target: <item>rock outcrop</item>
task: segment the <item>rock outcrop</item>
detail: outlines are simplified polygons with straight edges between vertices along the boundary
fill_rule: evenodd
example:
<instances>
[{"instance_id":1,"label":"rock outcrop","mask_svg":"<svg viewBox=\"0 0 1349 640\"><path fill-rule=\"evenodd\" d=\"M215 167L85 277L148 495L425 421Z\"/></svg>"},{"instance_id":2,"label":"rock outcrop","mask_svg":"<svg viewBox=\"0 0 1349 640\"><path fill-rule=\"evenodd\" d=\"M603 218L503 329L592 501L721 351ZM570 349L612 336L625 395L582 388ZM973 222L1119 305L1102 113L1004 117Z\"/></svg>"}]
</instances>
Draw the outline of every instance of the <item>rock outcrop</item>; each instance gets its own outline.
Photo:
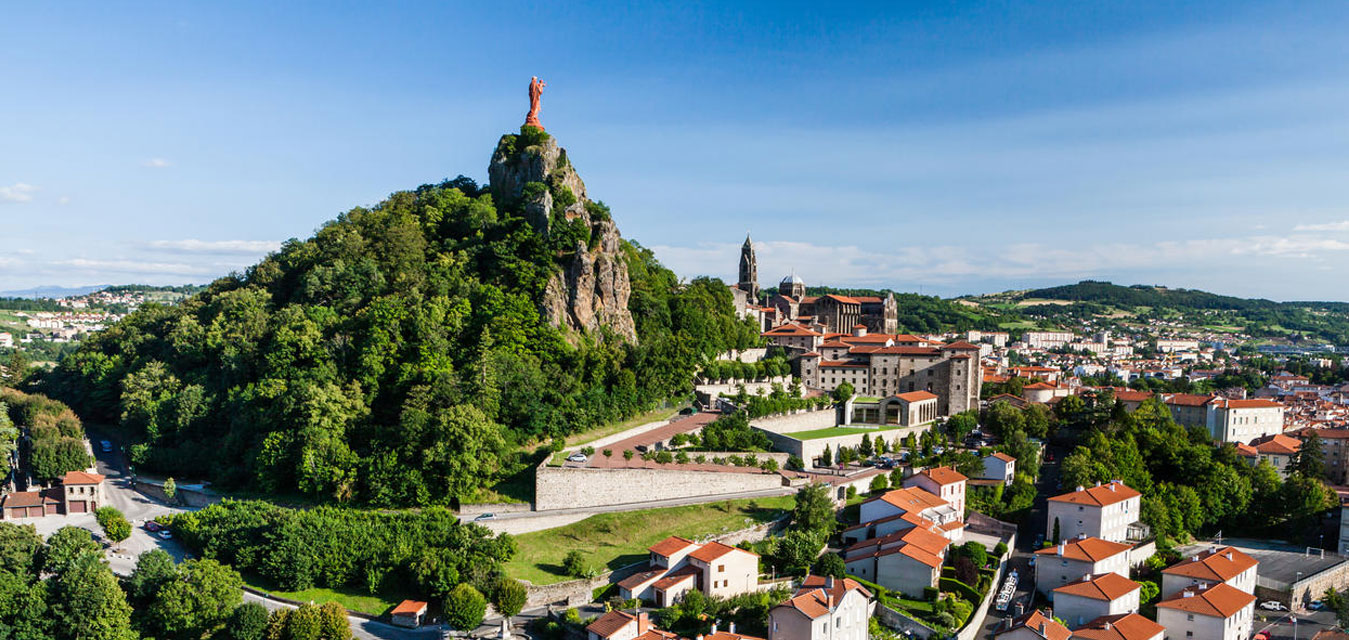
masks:
<instances>
[{"instance_id":1,"label":"rock outcrop","mask_svg":"<svg viewBox=\"0 0 1349 640\"><path fill-rule=\"evenodd\" d=\"M541 311L554 324L578 332L597 333L605 329L627 341L637 342L636 328L628 306L631 289L627 265L623 254L621 237L606 208L589 200L584 184L556 140L540 130L528 130L519 135L506 135L501 138L489 166L489 179L494 198L503 207L519 209L542 235L575 240L573 249L557 254L558 271L553 274L539 303Z\"/></svg>"}]
</instances>

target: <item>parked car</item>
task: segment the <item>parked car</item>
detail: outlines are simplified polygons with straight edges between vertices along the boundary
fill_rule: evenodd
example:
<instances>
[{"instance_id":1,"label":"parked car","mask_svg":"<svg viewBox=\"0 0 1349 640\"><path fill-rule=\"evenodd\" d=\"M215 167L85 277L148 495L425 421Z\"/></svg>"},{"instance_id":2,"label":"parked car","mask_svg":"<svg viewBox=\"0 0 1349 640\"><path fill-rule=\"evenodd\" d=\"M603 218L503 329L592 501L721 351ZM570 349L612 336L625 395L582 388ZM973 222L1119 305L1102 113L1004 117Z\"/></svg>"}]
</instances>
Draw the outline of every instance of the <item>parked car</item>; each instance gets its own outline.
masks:
<instances>
[{"instance_id":1,"label":"parked car","mask_svg":"<svg viewBox=\"0 0 1349 640\"><path fill-rule=\"evenodd\" d=\"M112 443L106 439L101 442L101 447L103 452L111 452L113 449Z\"/></svg>"},{"instance_id":2,"label":"parked car","mask_svg":"<svg viewBox=\"0 0 1349 640\"><path fill-rule=\"evenodd\" d=\"M638 445L633 448L639 453L644 453L648 451L648 447L645 445Z\"/></svg>"},{"instance_id":3,"label":"parked car","mask_svg":"<svg viewBox=\"0 0 1349 640\"><path fill-rule=\"evenodd\" d=\"M156 532L164 528L157 521L149 520L144 523L143 527L146 531L151 532Z\"/></svg>"},{"instance_id":4,"label":"parked car","mask_svg":"<svg viewBox=\"0 0 1349 640\"><path fill-rule=\"evenodd\" d=\"M1316 600L1311 602L1307 608L1317 611L1323 610L1327 607L1324 602L1320 600Z\"/></svg>"},{"instance_id":5,"label":"parked car","mask_svg":"<svg viewBox=\"0 0 1349 640\"><path fill-rule=\"evenodd\" d=\"M1278 601L1268 600L1260 603L1260 608L1273 611L1286 611L1287 607Z\"/></svg>"},{"instance_id":6,"label":"parked car","mask_svg":"<svg viewBox=\"0 0 1349 640\"><path fill-rule=\"evenodd\" d=\"M576 452L567 457L567 460L571 462L582 463L586 463L588 459L586 455L580 452Z\"/></svg>"},{"instance_id":7,"label":"parked car","mask_svg":"<svg viewBox=\"0 0 1349 640\"><path fill-rule=\"evenodd\" d=\"M172 538L171 532L167 529L162 529L157 532L158 537L164 540L168 540Z\"/></svg>"},{"instance_id":8,"label":"parked car","mask_svg":"<svg viewBox=\"0 0 1349 640\"><path fill-rule=\"evenodd\" d=\"M474 522L489 520L495 519L496 517L494 513L489 512L485 512L480 514L474 518Z\"/></svg>"}]
</instances>

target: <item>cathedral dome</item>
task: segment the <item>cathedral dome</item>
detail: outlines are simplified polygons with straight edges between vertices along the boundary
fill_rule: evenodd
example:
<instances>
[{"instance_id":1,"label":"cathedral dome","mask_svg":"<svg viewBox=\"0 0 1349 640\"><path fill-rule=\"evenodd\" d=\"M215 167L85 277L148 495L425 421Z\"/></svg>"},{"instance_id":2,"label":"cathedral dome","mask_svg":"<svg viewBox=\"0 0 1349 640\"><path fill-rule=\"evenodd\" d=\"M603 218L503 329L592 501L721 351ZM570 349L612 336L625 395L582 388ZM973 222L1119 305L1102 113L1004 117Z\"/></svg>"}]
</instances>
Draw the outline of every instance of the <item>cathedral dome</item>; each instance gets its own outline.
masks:
<instances>
[{"instance_id":1,"label":"cathedral dome","mask_svg":"<svg viewBox=\"0 0 1349 640\"><path fill-rule=\"evenodd\" d=\"M783 278L780 284L783 285L792 285L799 284L804 285L804 281L800 277L793 273L793 274Z\"/></svg>"}]
</instances>

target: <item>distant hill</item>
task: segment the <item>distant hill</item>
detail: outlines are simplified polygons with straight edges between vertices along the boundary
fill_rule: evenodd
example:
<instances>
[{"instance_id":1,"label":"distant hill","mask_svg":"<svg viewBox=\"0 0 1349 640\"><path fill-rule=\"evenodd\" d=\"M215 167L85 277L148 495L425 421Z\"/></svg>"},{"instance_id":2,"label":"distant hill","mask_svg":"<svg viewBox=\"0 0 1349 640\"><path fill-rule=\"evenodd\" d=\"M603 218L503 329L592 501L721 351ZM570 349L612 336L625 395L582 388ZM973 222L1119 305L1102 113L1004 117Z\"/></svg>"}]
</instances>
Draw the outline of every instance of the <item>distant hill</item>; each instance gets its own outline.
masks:
<instances>
[{"instance_id":1,"label":"distant hill","mask_svg":"<svg viewBox=\"0 0 1349 640\"><path fill-rule=\"evenodd\" d=\"M86 295L107 288L112 285L93 285L89 286L72 287L52 286L40 286L27 289L0 291L0 297L15 298L59 298Z\"/></svg>"}]
</instances>

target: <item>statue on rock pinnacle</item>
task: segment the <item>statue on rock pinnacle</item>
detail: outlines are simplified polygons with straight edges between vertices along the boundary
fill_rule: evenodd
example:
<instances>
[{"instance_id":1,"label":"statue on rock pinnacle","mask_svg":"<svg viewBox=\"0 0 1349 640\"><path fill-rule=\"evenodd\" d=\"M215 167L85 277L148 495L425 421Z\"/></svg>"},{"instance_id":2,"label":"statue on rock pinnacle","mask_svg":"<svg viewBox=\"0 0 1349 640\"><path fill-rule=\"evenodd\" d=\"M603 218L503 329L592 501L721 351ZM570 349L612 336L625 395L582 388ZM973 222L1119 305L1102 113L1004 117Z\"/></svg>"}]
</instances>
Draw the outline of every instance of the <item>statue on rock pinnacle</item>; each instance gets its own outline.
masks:
<instances>
[{"instance_id":1,"label":"statue on rock pinnacle","mask_svg":"<svg viewBox=\"0 0 1349 640\"><path fill-rule=\"evenodd\" d=\"M544 130L538 118L542 89L548 85L534 76L531 80L529 87L530 107L525 123L526 126L532 126Z\"/></svg>"}]
</instances>

